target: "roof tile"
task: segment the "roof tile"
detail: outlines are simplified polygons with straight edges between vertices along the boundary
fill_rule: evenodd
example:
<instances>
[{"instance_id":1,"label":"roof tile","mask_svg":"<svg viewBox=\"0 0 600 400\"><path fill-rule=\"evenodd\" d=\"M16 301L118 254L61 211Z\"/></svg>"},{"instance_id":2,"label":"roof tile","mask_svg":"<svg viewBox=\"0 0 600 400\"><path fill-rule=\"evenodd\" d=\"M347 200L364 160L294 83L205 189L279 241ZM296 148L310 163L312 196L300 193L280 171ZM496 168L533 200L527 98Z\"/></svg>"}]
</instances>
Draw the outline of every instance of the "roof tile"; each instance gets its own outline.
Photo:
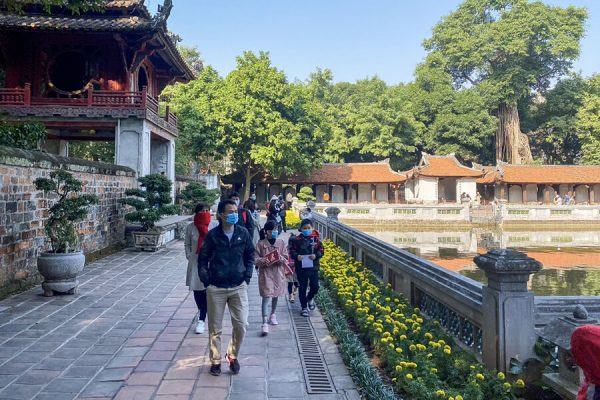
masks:
<instances>
[{"instance_id":1,"label":"roof tile","mask_svg":"<svg viewBox=\"0 0 600 400\"><path fill-rule=\"evenodd\" d=\"M434 177L480 177L484 174L482 171L467 167L460 164L453 154L445 156L435 156L424 153L420 164L413 169L413 174Z\"/></svg>"},{"instance_id":2,"label":"roof tile","mask_svg":"<svg viewBox=\"0 0 600 400\"><path fill-rule=\"evenodd\" d=\"M505 183L571 184L593 184L600 183L600 165L519 165L501 164L499 168L500 178Z\"/></svg>"}]
</instances>

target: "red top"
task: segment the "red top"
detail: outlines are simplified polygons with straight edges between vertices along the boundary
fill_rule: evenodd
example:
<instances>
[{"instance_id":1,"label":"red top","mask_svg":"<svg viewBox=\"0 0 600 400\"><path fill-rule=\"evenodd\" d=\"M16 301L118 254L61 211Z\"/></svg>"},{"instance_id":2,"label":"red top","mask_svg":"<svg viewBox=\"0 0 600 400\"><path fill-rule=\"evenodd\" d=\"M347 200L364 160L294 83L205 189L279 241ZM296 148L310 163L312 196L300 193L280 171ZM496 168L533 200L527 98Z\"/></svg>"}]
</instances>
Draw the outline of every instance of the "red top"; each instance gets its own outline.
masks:
<instances>
[{"instance_id":1,"label":"red top","mask_svg":"<svg viewBox=\"0 0 600 400\"><path fill-rule=\"evenodd\" d=\"M584 325L576 329L571 336L571 351L576 363L584 371L585 380L578 394L577 400L583 399L587 399L588 384L600 385L600 326L596 325Z\"/></svg>"}]
</instances>

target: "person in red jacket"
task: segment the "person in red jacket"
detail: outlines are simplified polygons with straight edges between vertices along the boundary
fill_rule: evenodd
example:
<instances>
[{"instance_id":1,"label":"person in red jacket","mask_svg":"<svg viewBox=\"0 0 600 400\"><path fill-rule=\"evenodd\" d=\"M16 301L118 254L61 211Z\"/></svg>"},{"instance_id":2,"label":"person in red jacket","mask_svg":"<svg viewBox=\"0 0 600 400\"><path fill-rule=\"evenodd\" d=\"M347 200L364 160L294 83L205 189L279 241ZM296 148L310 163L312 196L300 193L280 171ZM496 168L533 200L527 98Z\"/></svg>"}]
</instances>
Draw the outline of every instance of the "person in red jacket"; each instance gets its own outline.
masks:
<instances>
[{"instance_id":1,"label":"person in red jacket","mask_svg":"<svg viewBox=\"0 0 600 400\"><path fill-rule=\"evenodd\" d=\"M583 370L585 379L577 395L577 400L600 400L600 326L596 325L584 325L576 328L571 337L571 352L577 365Z\"/></svg>"},{"instance_id":2,"label":"person in red jacket","mask_svg":"<svg viewBox=\"0 0 600 400\"><path fill-rule=\"evenodd\" d=\"M187 226L185 236L185 251L188 264L186 280L186 284L193 292L195 301L199 310L198 321L195 330L196 334L202 334L205 330L205 322L207 311L207 297L206 288L199 278L197 265L198 255L201 251L203 242L208 232L208 226L211 221L211 217L207 203L200 203L195 207L194 221Z\"/></svg>"}]
</instances>

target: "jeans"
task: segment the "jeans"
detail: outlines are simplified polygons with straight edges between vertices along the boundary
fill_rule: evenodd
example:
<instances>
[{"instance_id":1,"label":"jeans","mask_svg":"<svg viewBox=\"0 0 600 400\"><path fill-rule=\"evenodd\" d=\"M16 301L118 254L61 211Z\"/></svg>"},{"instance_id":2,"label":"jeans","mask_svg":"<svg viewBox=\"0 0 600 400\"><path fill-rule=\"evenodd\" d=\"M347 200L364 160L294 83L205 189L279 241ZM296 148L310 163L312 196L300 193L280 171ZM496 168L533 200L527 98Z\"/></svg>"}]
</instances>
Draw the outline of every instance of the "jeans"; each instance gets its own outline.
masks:
<instances>
[{"instance_id":1,"label":"jeans","mask_svg":"<svg viewBox=\"0 0 600 400\"><path fill-rule=\"evenodd\" d=\"M308 301L312 300L318 292L319 288L319 280L318 271L314 268L308 268L304 269L300 268L296 270L296 272L299 284L299 297L302 309L307 308ZM307 288L310 283L310 289L307 295Z\"/></svg>"},{"instance_id":2,"label":"jeans","mask_svg":"<svg viewBox=\"0 0 600 400\"><path fill-rule=\"evenodd\" d=\"M262 297L262 309L263 323L266 323L270 314L274 314L278 303L278 297L268 298L270 297ZM271 306L270 309L271 309L269 314L269 305Z\"/></svg>"},{"instance_id":3,"label":"jeans","mask_svg":"<svg viewBox=\"0 0 600 400\"><path fill-rule=\"evenodd\" d=\"M240 286L232 288L218 288L212 285L208 286L207 290L209 343L210 347L210 359L212 364L220 364L221 360L221 339L223 318L226 304L229 308L233 330L231 339L229 343L227 353L231 358L236 359L244 339L246 331L246 324L248 317L248 304L247 285L244 281Z\"/></svg>"},{"instance_id":4,"label":"jeans","mask_svg":"<svg viewBox=\"0 0 600 400\"><path fill-rule=\"evenodd\" d=\"M204 321L205 321L207 313L207 294L206 290L195 290L193 291L194 299L199 310L199 320Z\"/></svg>"}]
</instances>

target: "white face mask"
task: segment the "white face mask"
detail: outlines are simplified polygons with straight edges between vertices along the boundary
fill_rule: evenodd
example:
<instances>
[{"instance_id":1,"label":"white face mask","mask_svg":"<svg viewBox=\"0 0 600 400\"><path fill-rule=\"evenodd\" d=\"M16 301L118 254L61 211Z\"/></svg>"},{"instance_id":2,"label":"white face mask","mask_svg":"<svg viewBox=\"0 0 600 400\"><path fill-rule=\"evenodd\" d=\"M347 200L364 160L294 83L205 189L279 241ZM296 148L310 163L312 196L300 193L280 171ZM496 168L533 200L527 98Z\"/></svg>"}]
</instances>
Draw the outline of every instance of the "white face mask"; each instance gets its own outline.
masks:
<instances>
[{"instance_id":1,"label":"white face mask","mask_svg":"<svg viewBox=\"0 0 600 400\"><path fill-rule=\"evenodd\" d=\"M238 199L236 200L234 200L234 201L237 207L238 205L239 207L240 200Z\"/></svg>"}]
</instances>

